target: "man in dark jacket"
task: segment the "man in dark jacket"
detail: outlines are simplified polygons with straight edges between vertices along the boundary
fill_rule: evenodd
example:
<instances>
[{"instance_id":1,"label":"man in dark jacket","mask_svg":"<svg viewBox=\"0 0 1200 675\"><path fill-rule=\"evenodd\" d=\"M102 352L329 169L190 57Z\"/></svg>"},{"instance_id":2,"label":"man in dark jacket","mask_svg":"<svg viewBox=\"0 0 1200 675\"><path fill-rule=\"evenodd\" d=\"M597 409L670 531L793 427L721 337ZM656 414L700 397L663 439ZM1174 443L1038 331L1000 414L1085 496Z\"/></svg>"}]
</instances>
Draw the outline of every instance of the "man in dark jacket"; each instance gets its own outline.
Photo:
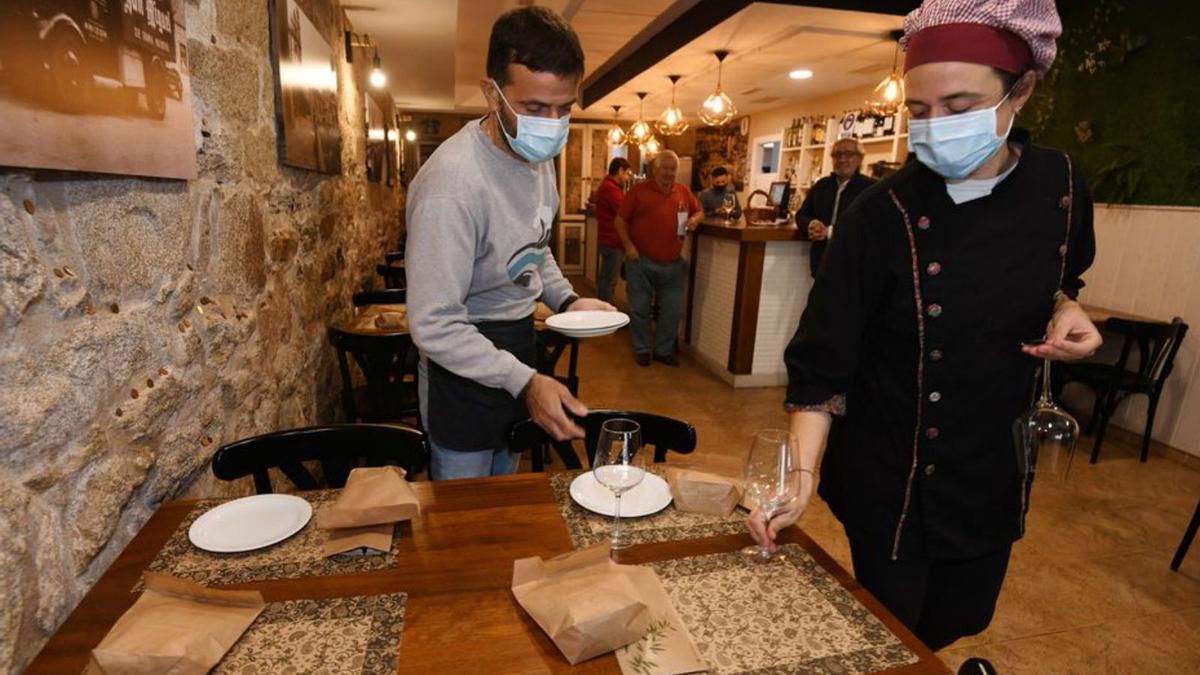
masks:
<instances>
[{"instance_id":1,"label":"man in dark jacket","mask_svg":"<svg viewBox=\"0 0 1200 675\"><path fill-rule=\"evenodd\" d=\"M839 216L866 188L875 183L875 180L859 173L864 153L860 142L852 138L844 138L835 143L832 151L833 173L817 181L810 189L800 209L796 212L795 221L798 228L807 230L812 241L810 259L812 276L816 277L827 242L833 235L833 230Z\"/></svg>"}]
</instances>

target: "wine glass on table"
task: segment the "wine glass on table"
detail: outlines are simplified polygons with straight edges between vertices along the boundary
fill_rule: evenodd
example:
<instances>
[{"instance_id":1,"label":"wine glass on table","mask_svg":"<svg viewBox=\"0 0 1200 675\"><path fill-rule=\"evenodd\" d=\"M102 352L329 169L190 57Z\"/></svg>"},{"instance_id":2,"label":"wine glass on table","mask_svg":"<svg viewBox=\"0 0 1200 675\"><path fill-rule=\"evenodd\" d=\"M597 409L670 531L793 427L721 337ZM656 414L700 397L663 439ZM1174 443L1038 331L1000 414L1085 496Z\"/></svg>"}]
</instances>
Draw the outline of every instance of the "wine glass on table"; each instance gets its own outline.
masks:
<instances>
[{"instance_id":1,"label":"wine glass on table","mask_svg":"<svg viewBox=\"0 0 1200 675\"><path fill-rule=\"evenodd\" d=\"M1053 400L1051 393L1051 361L1044 359L1041 367L1040 378L1040 394L1036 403L1013 423L1018 457L1018 466L1030 481L1038 473L1049 477L1053 482L1060 483L1066 481L1074 454L1075 442L1079 434L1079 425L1073 417ZM1025 343L1032 346L1039 342Z\"/></svg>"},{"instance_id":2,"label":"wine glass on table","mask_svg":"<svg viewBox=\"0 0 1200 675\"><path fill-rule=\"evenodd\" d=\"M721 210L725 213L725 219L727 227L731 222L731 215L735 207L735 198L733 194L727 192L723 199Z\"/></svg>"},{"instance_id":3,"label":"wine glass on table","mask_svg":"<svg viewBox=\"0 0 1200 675\"><path fill-rule=\"evenodd\" d=\"M799 496L801 473L794 454L795 450L788 431L779 429L767 429L758 432L754 437L744 472L745 489L750 500L757 508L767 526L776 513ZM767 546L753 546L743 549L743 553L749 555L756 562L762 563L770 561L773 557Z\"/></svg>"},{"instance_id":4,"label":"wine glass on table","mask_svg":"<svg viewBox=\"0 0 1200 675\"><path fill-rule=\"evenodd\" d=\"M645 457L641 451L643 445L640 425L631 419L617 418L604 422L601 428L593 462L593 473L597 482L611 491L615 498L614 516L609 546L615 551L632 545L621 526L620 513L621 497L626 492L640 484L645 474Z\"/></svg>"}]
</instances>

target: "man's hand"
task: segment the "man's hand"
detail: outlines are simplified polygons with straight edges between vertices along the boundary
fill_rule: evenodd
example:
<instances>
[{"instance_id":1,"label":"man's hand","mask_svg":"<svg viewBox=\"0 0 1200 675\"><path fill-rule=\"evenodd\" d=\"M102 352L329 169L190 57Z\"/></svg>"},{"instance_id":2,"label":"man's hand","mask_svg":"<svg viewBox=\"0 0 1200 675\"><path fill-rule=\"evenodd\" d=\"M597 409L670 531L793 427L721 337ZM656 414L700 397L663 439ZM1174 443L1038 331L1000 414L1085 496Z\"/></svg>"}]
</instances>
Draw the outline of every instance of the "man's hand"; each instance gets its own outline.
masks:
<instances>
[{"instance_id":1,"label":"man's hand","mask_svg":"<svg viewBox=\"0 0 1200 675\"><path fill-rule=\"evenodd\" d=\"M576 311L585 311L589 310L604 311L616 311L616 307L604 301L594 298L580 298L571 303L567 308L567 312Z\"/></svg>"},{"instance_id":2,"label":"man's hand","mask_svg":"<svg viewBox=\"0 0 1200 675\"><path fill-rule=\"evenodd\" d=\"M624 247L626 260L636 261L640 259L640 255L638 249L634 245L630 244Z\"/></svg>"},{"instance_id":3,"label":"man's hand","mask_svg":"<svg viewBox=\"0 0 1200 675\"><path fill-rule=\"evenodd\" d=\"M810 240L815 241L819 241L827 239L827 228L824 223L816 219L811 219L808 225L808 232Z\"/></svg>"},{"instance_id":4,"label":"man's hand","mask_svg":"<svg viewBox=\"0 0 1200 675\"><path fill-rule=\"evenodd\" d=\"M1101 346L1103 341L1097 329L1080 305L1075 301L1065 298L1059 302L1052 319L1047 328L1047 338L1044 343L1034 346L1022 346L1022 351L1029 355L1056 361L1072 361L1090 357Z\"/></svg>"},{"instance_id":5,"label":"man's hand","mask_svg":"<svg viewBox=\"0 0 1200 675\"><path fill-rule=\"evenodd\" d=\"M685 226L687 231L695 231L704 217L703 211L699 211L689 218L686 222Z\"/></svg>"},{"instance_id":6,"label":"man's hand","mask_svg":"<svg viewBox=\"0 0 1200 675\"><path fill-rule=\"evenodd\" d=\"M566 414L566 410L580 417L587 416L588 408L573 396L565 386L553 378L536 373L527 385L525 393L525 403L532 420L551 435L555 440L564 441L584 437L584 430Z\"/></svg>"},{"instance_id":7,"label":"man's hand","mask_svg":"<svg viewBox=\"0 0 1200 675\"><path fill-rule=\"evenodd\" d=\"M781 530L795 523L806 509L812 495L814 484L814 474L809 471L801 471L799 496L787 505L776 512L768 526L765 521L762 511L757 507L747 516L747 525L753 539L773 553L777 550L776 537Z\"/></svg>"}]
</instances>

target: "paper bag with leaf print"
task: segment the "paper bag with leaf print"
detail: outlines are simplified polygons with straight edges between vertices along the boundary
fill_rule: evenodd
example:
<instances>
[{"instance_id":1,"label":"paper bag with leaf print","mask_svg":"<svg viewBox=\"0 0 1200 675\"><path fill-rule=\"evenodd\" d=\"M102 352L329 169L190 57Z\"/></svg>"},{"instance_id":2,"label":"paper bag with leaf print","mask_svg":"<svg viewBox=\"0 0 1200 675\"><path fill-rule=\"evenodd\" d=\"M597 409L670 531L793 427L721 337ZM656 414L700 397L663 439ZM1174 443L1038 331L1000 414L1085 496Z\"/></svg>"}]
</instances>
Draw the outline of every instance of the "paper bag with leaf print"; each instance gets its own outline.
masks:
<instances>
[{"instance_id":1,"label":"paper bag with leaf print","mask_svg":"<svg viewBox=\"0 0 1200 675\"><path fill-rule=\"evenodd\" d=\"M131 608L122 615L92 653L84 675L202 675L214 667L261 613L264 603L260 592L212 590L194 582L154 573L145 573L144 579L145 590Z\"/></svg>"},{"instance_id":2,"label":"paper bag with leaf print","mask_svg":"<svg viewBox=\"0 0 1200 675\"><path fill-rule=\"evenodd\" d=\"M686 627L666 592L656 572L648 567L634 565L621 566L632 577L636 586L642 591L649 610L650 622L645 632L639 640L617 650L616 657L623 675L679 675L708 672L708 667L701 659Z\"/></svg>"}]
</instances>

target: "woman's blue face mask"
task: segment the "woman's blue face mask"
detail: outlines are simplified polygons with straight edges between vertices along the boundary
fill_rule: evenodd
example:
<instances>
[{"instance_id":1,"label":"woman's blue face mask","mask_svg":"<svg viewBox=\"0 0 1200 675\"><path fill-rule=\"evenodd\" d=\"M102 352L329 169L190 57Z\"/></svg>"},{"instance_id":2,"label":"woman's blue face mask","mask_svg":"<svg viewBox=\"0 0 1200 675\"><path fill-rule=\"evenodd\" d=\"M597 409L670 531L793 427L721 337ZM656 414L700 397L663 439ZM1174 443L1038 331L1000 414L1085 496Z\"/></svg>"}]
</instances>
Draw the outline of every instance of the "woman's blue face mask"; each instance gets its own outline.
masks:
<instances>
[{"instance_id":1,"label":"woman's blue face mask","mask_svg":"<svg viewBox=\"0 0 1200 675\"><path fill-rule=\"evenodd\" d=\"M514 152L531 163L539 163L550 159L559 154L566 143L569 130L569 114L556 119L552 119L520 114L515 111L506 99L499 85L492 81L501 100L517 119L517 129L515 137L509 134L502 121L499 125Z\"/></svg>"},{"instance_id":2,"label":"woman's blue face mask","mask_svg":"<svg viewBox=\"0 0 1200 675\"><path fill-rule=\"evenodd\" d=\"M928 119L910 119L909 124L908 149L915 153L921 162L940 175L949 179L962 179L967 177L992 157L1004 142L1011 130L1015 114L1010 120L1008 128L1002 135L997 134L997 110L1011 94L1011 88L996 105L985 109Z\"/></svg>"}]
</instances>

